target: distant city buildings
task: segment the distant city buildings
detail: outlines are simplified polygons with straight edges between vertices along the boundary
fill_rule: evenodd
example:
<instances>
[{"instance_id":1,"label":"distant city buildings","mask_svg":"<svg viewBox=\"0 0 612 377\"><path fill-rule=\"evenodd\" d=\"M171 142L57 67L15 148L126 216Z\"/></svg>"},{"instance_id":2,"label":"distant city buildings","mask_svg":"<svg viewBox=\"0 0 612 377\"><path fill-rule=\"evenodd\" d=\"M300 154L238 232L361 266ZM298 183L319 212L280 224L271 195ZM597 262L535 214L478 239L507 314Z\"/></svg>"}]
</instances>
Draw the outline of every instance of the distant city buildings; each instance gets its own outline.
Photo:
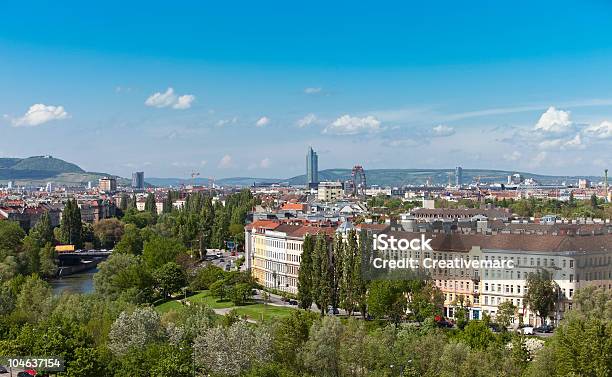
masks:
<instances>
[{"instance_id":1,"label":"distant city buildings","mask_svg":"<svg viewBox=\"0 0 612 377\"><path fill-rule=\"evenodd\" d=\"M112 177L104 177L100 179L99 180L99 191L106 193L112 193L117 191L117 183L116 178Z\"/></svg>"},{"instance_id":2,"label":"distant city buildings","mask_svg":"<svg viewBox=\"0 0 612 377\"><path fill-rule=\"evenodd\" d=\"M135 190L144 190L145 186L144 179L144 172L135 172L133 173L132 174L132 178L131 187Z\"/></svg>"},{"instance_id":3,"label":"distant city buildings","mask_svg":"<svg viewBox=\"0 0 612 377\"><path fill-rule=\"evenodd\" d=\"M319 182L318 173L318 156L316 152L310 146L306 158L306 178L308 187L312 188L316 188Z\"/></svg>"}]
</instances>

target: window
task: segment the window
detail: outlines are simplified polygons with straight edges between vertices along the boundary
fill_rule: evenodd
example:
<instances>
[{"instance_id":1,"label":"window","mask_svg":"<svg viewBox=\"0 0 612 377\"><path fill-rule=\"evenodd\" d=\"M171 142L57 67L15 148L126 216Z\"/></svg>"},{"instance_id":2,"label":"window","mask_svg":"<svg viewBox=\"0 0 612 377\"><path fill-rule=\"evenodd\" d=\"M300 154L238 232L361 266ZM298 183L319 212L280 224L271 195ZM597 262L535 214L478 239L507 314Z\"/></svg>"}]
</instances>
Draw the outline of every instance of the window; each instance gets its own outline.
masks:
<instances>
[{"instance_id":1,"label":"window","mask_svg":"<svg viewBox=\"0 0 612 377\"><path fill-rule=\"evenodd\" d=\"M569 265L570 268L573 268L574 266L574 261L575 260L571 259Z\"/></svg>"},{"instance_id":2,"label":"window","mask_svg":"<svg viewBox=\"0 0 612 377\"><path fill-rule=\"evenodd\" d=\"M574 276L575 275L571 274L569 276L569 281L570 283L573 282Z\"/></svg>"}]
</instances>

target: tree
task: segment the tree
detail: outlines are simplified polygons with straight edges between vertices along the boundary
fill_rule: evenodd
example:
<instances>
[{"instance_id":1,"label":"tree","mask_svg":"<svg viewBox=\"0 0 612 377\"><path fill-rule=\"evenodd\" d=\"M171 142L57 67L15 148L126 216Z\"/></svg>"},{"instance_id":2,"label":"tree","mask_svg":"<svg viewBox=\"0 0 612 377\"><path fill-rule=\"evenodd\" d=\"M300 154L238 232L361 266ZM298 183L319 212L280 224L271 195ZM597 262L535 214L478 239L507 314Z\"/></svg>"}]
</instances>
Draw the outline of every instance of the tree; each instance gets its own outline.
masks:
<instances>
[{"instance_id":1,"label":"tree","mask_svg":"<svg viewBox=\"0 0 612 377\"><path fill-rule=\"evenodd\" d=\"M330 261L329 248L326 236L322 235L317 236L312 260L313 266L313 298L322 315L327 311L328 306L332 304L333 296L333 266Z\"/></svg>"},{"instance_id":2,"label":"tree","mask_svg":"<svg viewBox=\"0 0 612 377\"><path fill-rule=\"evenodd\" d=\"M343 237L340 233L336 233L331 252L330 269L331 274L330 277L332 285L331 286L331 305L334 309L340 307L341 295L341 288L343 277L343 265L345 257L345 245ZM347 292L342 292L342 296L346 296ZM347 286L343 288L349 288Z\"/></svg>"},{"instance_id":3,"label":"tree","mask_svg":"<svg viewBox=\"0 0 612 377\"><path fill-rule=\"evenodd\" d=\"M155 196L153 193L149 193L146 198L144 210L147 212L151 213L152 216L157 216L157 209Z\"/></svg>"},{"instance_id":4,"label":"tree","mask_svg":"<svg viewBox=\"0 0 612 377\"><path fill-rule=\"evenodd\" d=\"M66 371L66 376L71 377L96 377L109 374L108 373L103 355L95 348L86 348L80 347L75 350L73 359L68 364Z\"/></svg>"},{"instance_id":5,"label":"tree","mask_svg":"<svg viewBox=\"0 0 612 377\"><path fill-rule=\"evenodd\" d=\"M144 243L143 252L143 259L149 269L154 270L167 263L175 261L177 256L186 250L181 242L173 238L168 238L155 235L149 240Z\"/></svg>"},{"instance_id":6,"label":"tree","mask_svg":"<svg viewBox=\"0 0 612 377\"><path fill-rule=\"evenodd\" d=\"M224 278L225 273L223 269L219 267L212 264L210 264L202 268L198 269L195 275L192 279L190 283L190 289L195 291L208 289L213 283L219 280Z\"/></svg>"},{"instance_id":7,"label":"tree","mask_svg":"<svg viewBox=\"0 0 612 377\"><path fill-rule=\"evenodd\" d=\"M270 333L263 327L254 327L240 320L227 328L217 327L208 329L204 334L197 337L194 342L194 351L196 363L207 368L211 372L216 375L238 376L244 373L254 365L270 362L272 355L271 351L272 339Z\"/></svg>"},{"instance_id":8,"label":"tree","mask_svg":"<svg viewBox=\"0 0 612 377\"><path fill-rule=\"evenodd\" d=\"M312 258L314 251L314 242L312 237L308 233L304 238L300 263L300 267L298 273L298 299L300 308L310 310L313 302L313 263Z\"/></svg>"},{"instance_id":9,"label":"tree","mask_svg":"<svg viewBox=\"0 0 612 377\"><path fill-rule=\"evenodd\" d=\"M278 362L287 363L292 367L297 369L297 357L296 350L301 349L303 344L308 340L309 332L310 328L317 319L317 315L309 311L292 311L290 315L282 319L274 329L274 342L273 346L274 350L275 358Z\"/></svg>"},{"instance_id":10,"label":"tree","mask_svg":"<svg viewBox=\"0 0 612 377\"><path fill-rule=\"evenodd\" d=\"M143 241L140 230L133 224L126 224L124 228L124 232L119 242L115 245L114 250L115 253L120 253L127 254L138 255L142 254L143 250Z\"/></svg>"},{"instance_id":11,"label":"tree","mask_svg":"<svg viewBox=\"0 0 612 377\"><path fill-rule=\"evenodd\" d=\"M187 277L185 272L176 262L168 262L160 267L155 271L153 276L157 287L164 297L169 297L171 294L176 292L187 285Z\"/></svg>"},{"instance_id":12,"label":"tree","mask_svg":"<svg viewBox=\"0 0 612 377\"><path fill-rule=\"evenodd\" d=\"M315 322L311 328L309 340L303 346L299 356L305 369L318 376L340 376L340 352L343 329L342 322L336 317L325 317L319 322Z\"/></svg>"},{"instance_id":13,"label":"tree","mask_svg":"<svg viewBox=\"0 0 612 377\"><path fill-rule=\"evenodd\" d=\"M19 252L22 245L22 242L26 234L17 222L9 221L0 221L0 260L3 260L6 256L11 255L15 255Z\"/></svg>"},{"instance_id":14,"label":"tree","mask_svg":"<svg viewBox=\"0 0 612 377\"><path fill-rule=\"evenodd\" d=\"M108 346L113 353L118 356L122 356L133 350L141 350L151 344L165 339L165 332L161 322L159 314L153 308L147 307L135 309L133 312L129 313L125 311L121 313L112 325L108 337Z\"/></svg>"},{"instance_id":15,"label":"tree","mask_svg":"<svg viewBox=\"0 0 612 377\"><path fill-rule=\"evenodd\" d=\"M488 346L495 341L495 337L491 330L487 326L484 322L480 321L470 321L466 326L463 331L461 335L461 339L473 349L487 349Z\"/></svg>"},{"instance_id":16,"label":"tree","mask_svg":"<svg viewBox=\"0 0 612 377\"><path fill-rule=\"evenodd\" d=\"M553 309L556 298L555 284L552 278L551 273L544 269L538 269L538 271L534 273L530 273L527 278L527 291L525 294L524 298L530 309L534 311L541 319L543 324L548 315Z\"/></svg>"},{"instance_id":17,"label":"tree","mask_svg":"<svg viewBox=\"0 0 612 377\"><path fill-rule=\"evenodd\" d=\"M358 280L355 273L356 267L355 265L360 257L356 234L354 230L350 230L347 235L347 241L344 249L342 265L342 273L340 279L340 299L341 307L346 310L349 314L351 316L357 304L357 297L359 294Z\"/></svg>"},{"instance_id":18,"label":"tree","mask_svg":"<svg viewBox=\"0 0 612 377\"><path fill-rule=\"evenodd\" d=\"M46 282L40 279L38 275L33 274L25 278L25 279L21 287L20 292L17 297L16 302L16 309L20 311L31 323L35 323L48 315L51 309L52 291L51 286Z\"/></svg>"},{"instance_id":19,"label":"tree","mask_svg":"<svg viewBox=\"0 0 612 377\"><path fill-rule=\"evenodd\" d=\"M99 264L99 270L93 277L95 292L112 300L118 299L121 295L131 291L138 296L139 302L146 301L147 296L142 294L152 286L152 279L140 257L135 256L128 254L113 254L105 261Z\"/></svg>"},{"instance_id":20,"label":"tree","mask_svg":"<svg viewBox=\"0 0 612 377\"><path fill-rule=\"evenodd\" d=\"M406 312L407 301L401 281L377 280L371 283L368 294L367 303L369 313L375 317L381 319L387 317L391 318L395 322L399 322Z\"/></svg>"},{"instance_id":21,"label":"tree","mask_svg":"<svg viewBox=\"0 0 612 377\"><path fill-rule=\"evenodd\" d=\"M93 225L93 229L95 237L100 241L100 247L106 249L113 249L116 243L120 240L124 233L124 226L123 222L115 218L110 218L106 219L102 219Z\"/></svg>"},{"instance_id":22,"label":"tree","mask_svg":"<svg viewBox=\"0 0 612 377\"><path fill-rule=\"evenodd\" d=\"M39 247L41 247L48 243L54 244L54 236L53 227L51 223L51 219L48 211L45 211L39 219L35 225L30 231L30 235L35 239Z\"/></svg>"},{"instance_id":23,"label":"tree","mask_svg":"<svg viewBox=\"0 0 612 377\"><path fill-rule=\"evenodd\" d=\"M62 213L60 228L60 242L63 244L71 244L78 248L82 248L82 226L81 213L75 198L72 200L68 200Z\"/></svg>"},{"instance_id":24,"label":"tree","mask_svg":"<svg viewBox=\"0 0 612 377\"><path fill-rule=\"evenodd\" d=\"M40 255L39 259L40 263L39 271L41 276L46 277L52 277L56 276L58 268L57 263L57 253L51 243L47 243L45 246L40 249Z\"/></svg>"},{"instance_id":25,"label":"tree","mask_svg":"<svg viewBox=\"0 0 612 377\"><path fill-rule=\"evenodd\" d=\"M504 330L509 327L514 316L516 308L513 304L512 301L508 300L509 301L505 301L498 306L498 310L495 317L496 323L502 326Z\"/></svg>"}]
</instances>

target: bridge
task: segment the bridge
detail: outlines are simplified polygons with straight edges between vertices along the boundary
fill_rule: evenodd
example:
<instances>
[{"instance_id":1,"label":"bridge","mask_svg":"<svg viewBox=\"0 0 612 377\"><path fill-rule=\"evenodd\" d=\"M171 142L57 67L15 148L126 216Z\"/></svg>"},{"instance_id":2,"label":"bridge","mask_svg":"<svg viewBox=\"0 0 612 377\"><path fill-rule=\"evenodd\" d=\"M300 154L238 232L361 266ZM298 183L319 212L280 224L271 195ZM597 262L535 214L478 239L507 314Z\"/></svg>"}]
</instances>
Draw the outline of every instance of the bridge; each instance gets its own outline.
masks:
<instances>
[{"instance_id":1,"label":"bridge","mask_svg":"<svg viewBox=\"0 0 612 377\"><path fill-rule=\"evenodd\" d=\"M84 251L62 252L58 253L58 276L64 276L94 268L101 262L107 259L112 253L112 251L92 250L82 250Z\"/></svg>"}]
</instances>

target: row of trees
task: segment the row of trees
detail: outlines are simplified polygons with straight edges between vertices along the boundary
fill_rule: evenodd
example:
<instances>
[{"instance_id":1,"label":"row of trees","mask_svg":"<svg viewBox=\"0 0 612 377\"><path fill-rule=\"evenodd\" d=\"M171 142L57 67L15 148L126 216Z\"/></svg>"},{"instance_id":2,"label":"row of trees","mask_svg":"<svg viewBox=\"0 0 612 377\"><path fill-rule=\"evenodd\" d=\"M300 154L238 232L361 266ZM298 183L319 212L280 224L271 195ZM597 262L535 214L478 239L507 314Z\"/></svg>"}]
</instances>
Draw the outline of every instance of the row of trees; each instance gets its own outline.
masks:
<instances>
[{"instance_id":1,"label":"row of trees","mask_svg":"<svg viewBox=\"0 0 612 377\"><path fill-rule=\"evenodd\" d=\"M362 266L363 261L368 259L371 252L371 243L365 231L358 234L353 230L349 230L346 235L337 232L333 241L323 234L314 236L306 235L304 240L298 278L298 300L301 308L309 309L314 302L322 315L337 308L343 309L350 315L358 311L364 319L368 314L376 318L388 318L398 322L407 317L420 322L441 312L444 299L438 288L428 279L394 280L366 280Z\"/></svg>"},{"instance_id":2,"label":"row of trees","mask_svg":"<svg viewBox=\"0 0 612 377\"><path fill-rule=\"evenodd\" d=\"M64 358L68 369L57 376L185 376L200 375L257 377L364 376L507 376L552 377L575 375L608 377L612 371L612 314L609 307L612 297L611 291L592 287L575 292L575 307L561 323L553 336L546 341L508 333L494 333L481 321L471 321L461 330L443 331L427 321L420 326L379 321L342 320L332 316L320 317L312 312L297 310L288 316L254 324L218 316L209 307L196 303L163 313L148 306L137 306L120 298L113 299L97 294L67 294L53 296L50 286L36 275L16 277L0 285L0 348L5 354L24 355L52 355Z\"/></svg>"}]
</instances>

